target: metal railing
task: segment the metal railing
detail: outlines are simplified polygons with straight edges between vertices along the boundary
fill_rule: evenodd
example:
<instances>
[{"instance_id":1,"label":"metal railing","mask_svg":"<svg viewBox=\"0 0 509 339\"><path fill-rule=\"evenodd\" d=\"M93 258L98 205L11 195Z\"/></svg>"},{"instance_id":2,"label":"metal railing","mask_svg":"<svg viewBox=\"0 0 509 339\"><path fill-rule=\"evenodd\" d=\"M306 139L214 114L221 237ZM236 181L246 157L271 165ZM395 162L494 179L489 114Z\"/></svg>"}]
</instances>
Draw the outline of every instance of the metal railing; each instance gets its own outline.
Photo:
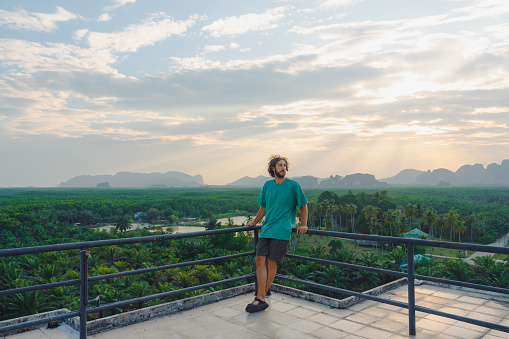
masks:
<instances>
[{"instance_id":1,"label":"metal railing","mask_svg":"<svg viewBox=\"0 0 509 339\"><path fill-rule=\"evenodd\" d=\"M80 279L74 279L65 281L5 290L0 291L0 297L20 293L53 288L63 286L80 285L80 294L79 311L69 312L52 317L5 326L0 328L0 334L52 322L56 322L79 316L80 320L80 339L87 339L87 314L96 313L115 308L124 307L129 305L143 302L216 286L254 278L254 273L195 286L185 288L107 304L90 308L86 305L95 302L88 300L88 283L95 281L151 272L187 266L191 266L246 256L254 256L254 251L192 261L116 273L90 277L88 275L88 259L90 255L90 248L170 240L251 231L257 231L261 226L254 227L242 227L186 233L126 238L51 245L9 249L0 250L0 257L16 256L68 250L80 250Z\"/></svg>"},{"instance_id":2,"label":"metal railing","mask_svg":"<svg viewBox=\"0 0 509 339\"><path fill-rule=\"evenodd\" d=\"M468 244L410 238L403 238L373 235L369 235L317 230L308 230L307 234L314 235L357 240L366 240L370 241L391 243L403 245L407 246L407 273L333 261L309 257L287 254L287 257L295 259L316 262L322 264L331 265L353 269L359 269L384 274L407 278L408 292L408 303L399 302L353 291L343 289L285 276L277 274L275 278L324 290L362 298L392 305L408 309L409 321L409 335L416 335L415 320L415 311L427 313L509 333L509 327L493 323L447 313L424 307L419 306L415 304L415 279L481 290L505 294L509 294L509 289L439 278L415 274L414 257L414 247L418 246L443 248L505 254L509 255L509 248L483 245ZM292 231L296 232L296 228Z\"/></svg>"},{"instance_id":3,"label":"metal railing","mask_svg":"<svg viewBox=\"0 0 509 339\"><path fill-rule=\"evenodd\" d=\"M112 303L90 308L86 306L92 302L88 300L88 286L89 282L186 266L191 266L245 256L254 256L254 251L218 257L129 271L90 277L88 275L88 258L90 254L90 248L197 237L237 232L254 231L254 242L256 247L260 226L253 227L243 227L187 233L84 242L0 250L0 257L14 256L66 250L80 250L80 279L77 279L0 291L0 296L52 288L61 286L80 285L80 306L79 311L69 312L48 318L1 327L0 333L5 333L46 323L55 322L78 316L80 317L80 339L85 339L87 335L87 314L99 312L187 292L255 278L255 273L190 287ZM419 246L444 248L505 254L509 255L509 248L408 238L404 238L315 230L308 230L307 234L312 235L359 240L367 240L405 245L407 249L407 260L408 268L407 273L309 257L287 254L287 258L314 262L326 265L332 265L346 268L363 270L400 277L406 277L408 284L408 303L386 299L371 295L334 287L283 275L277 274L276 279L283 280L327 291L358 297L408 309L410 335L416 335L415 322L415 311L423 312L473 324L509 333L509 327L497 324L447 313L424 307L415 304L415 279L476 289L505 294L509 294L509 289L438 278L415 274L414 267L414 247Z\"/></svg>"}]
</instances>

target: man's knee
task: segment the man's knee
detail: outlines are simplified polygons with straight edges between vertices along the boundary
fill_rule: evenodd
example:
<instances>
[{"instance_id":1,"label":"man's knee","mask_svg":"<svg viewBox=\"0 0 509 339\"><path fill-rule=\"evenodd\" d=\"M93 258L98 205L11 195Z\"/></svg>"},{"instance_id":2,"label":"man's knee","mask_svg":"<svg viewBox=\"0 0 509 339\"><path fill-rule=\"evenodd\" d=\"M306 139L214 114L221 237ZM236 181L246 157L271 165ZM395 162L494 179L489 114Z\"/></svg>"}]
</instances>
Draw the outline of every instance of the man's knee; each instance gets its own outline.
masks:
<instances>
[{"instance_id":1,"label":"man's knee","mask_svg":"<svg viewBox=\"0 0 509 339\"><path fill-rule=\"evenodd\" d=\"M276 261L272 259L267 258L267 265L269 269L272 268L278 267L277 266L277 261Z\"/></svg>"},{"instance_id":2,"label":"man's knee","mask_svg":"<svg viewBox=\"0 0 509 339\"><path fill-rule=\"evenodd\" d=\"M268 257L266 256L256 256L255 258L255 262L257 266L264 265L266 264L268 260L271 260L266 258Z\"/></svg>"}]
</instances>

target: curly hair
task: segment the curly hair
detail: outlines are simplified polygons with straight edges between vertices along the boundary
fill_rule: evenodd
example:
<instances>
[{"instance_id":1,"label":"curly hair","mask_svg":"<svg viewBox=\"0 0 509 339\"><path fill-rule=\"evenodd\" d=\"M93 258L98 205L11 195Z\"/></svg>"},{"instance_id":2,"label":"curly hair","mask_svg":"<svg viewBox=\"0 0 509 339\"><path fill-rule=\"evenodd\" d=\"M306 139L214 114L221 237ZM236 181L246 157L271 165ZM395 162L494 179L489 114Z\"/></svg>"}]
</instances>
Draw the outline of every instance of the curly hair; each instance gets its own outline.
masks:
<instances>
[{"instance_id":1,"label":"curly hair","mask_svg":"<svg viewBox=\"0 0 509 339\"><path fill-rule=\"evenodd\" d=\"M288 160L288 158L278 155L271 155L270 159L269 157L268 167L267 169L269 174L271 177L275 177L275 169L276 165L280 160L284 160L286 163L286 169L289 170L289 166L290 164Z\"/></svg>"}]
</instances>

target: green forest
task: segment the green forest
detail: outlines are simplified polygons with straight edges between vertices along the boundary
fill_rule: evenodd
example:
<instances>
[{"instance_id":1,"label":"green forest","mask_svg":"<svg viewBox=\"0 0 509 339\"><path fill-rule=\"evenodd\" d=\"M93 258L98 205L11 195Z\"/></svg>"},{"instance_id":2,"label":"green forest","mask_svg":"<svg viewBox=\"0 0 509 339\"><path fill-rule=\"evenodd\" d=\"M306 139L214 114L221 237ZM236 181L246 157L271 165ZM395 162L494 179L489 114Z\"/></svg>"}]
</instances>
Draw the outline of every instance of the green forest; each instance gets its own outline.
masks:
<instances>
[{"instance_id":1,"label":"green forest","mask_svg":"<svg viewBox=\"0 0 509 339\"><path fill-rule=\"evenodd\" d=\"M256 214L259 189L198 188L194 189L104 189L8 188L0 190L0 249L161 234L170 232L161 227L131 230L131 224L138 218L149 225L180 224L191 218L202 220L208 229L239 226L217 224L217 218L243 215L249 218ZM508 232L509 218L509 188L391 188L384 190L304 190L309 202L309 228L400 237L413 228L428 234L427 238L437 240L489 244ZM88 275L93 276L253 251L252 232L243 232L236 237L233 233L207 237L161 241L139 244L92 248ZM134 298L243 275L253 272L253 257L240 257L230 261L207 265L198 265L98 281L90 283L89 300L99 296L102 304ZM33 255L0 258L0 290L4 290L79 278L79 251L60 251ZM351 241L299 234L292 239L291 253L374 267L380 267L399 271L406 257L404 248L381 244L381 248L361 248ZM444 256L430 262L417 262L417 273L505 288L509 288L509 267L506 258L479 257L472 266L461 260L462 253L440 252ZM287 259L280 264L279 273L355 291L363 291L395 279L390 276L369 272ZM68 286L0 297L0 320L62 308L77 309L79 302L79 286ZM224 285L203 291L196 291L105 312L104 316L229 287ZM116 225L112 231L97 231L97 225ZM305 287L286 282L278 283L309 290ZM416 252L425 253L425 249L416 248ZM91 318L100 316L92 313Z\"/></svg>"}]
</instances>

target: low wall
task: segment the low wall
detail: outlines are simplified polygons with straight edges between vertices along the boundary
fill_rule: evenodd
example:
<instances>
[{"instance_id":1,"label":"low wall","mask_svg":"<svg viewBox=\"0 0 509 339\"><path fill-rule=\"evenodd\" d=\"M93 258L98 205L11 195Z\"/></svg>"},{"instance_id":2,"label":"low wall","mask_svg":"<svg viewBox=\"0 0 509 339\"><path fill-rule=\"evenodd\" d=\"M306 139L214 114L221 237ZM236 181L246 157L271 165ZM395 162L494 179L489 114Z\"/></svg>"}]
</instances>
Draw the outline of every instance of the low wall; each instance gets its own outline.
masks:
<instances>
[{"instance_id":1,"label":"low wall","mask_svg":"<svg viewBox=\"0 0 509 339\"><path fill-rule=\"evenodd\" d=\"M247 293L254 292L254 284L248 284L206 294L189 298L178 300L163 304L123 313L87 322L87 334L91 335L97 333L102 332L140 322L161 316L166 316L201 306L213 303ZM75 317L66 320L67 324L72 328L79 332L79 317Z\"/></svg>"},{"instance_id":2,"label":"low wall","mask_svg":"<svg viewBox=\"0 0 509 339\"><path fill-rule=\"evenodd\" d=\"M12 325L16 325L18 324L25 323L42 319L47 319L49 324L51 322L53 317L60 315L71 312L67 309L60 309L54 311L46 312L17 318L1 321L0 322L0 328ZM0 335L5 336L8 334L12 335L12 334L29 331L35 329L48 326L48 324L44 323L42 324L28 327L23 329L11 331L8 333L4 333L0 332Z\"/></svg>"},{"instance_id":3,"label":"low wall","mask_svg":"<svg viewBox=\"0 0 509 339\"><path fill-rule=\"evenodd\" d=\"M274 284L270 287L273 291L289 295L295 297L315 302L335 308L339 308L342 309L347 308L365 299L361 297L353 296L343 299L337 299L318 294L280 285ZM407 278L402 278L364 292L362 293L374 296L382 294L388 291L407 284Z\"/></svg>"}]
</instances>

